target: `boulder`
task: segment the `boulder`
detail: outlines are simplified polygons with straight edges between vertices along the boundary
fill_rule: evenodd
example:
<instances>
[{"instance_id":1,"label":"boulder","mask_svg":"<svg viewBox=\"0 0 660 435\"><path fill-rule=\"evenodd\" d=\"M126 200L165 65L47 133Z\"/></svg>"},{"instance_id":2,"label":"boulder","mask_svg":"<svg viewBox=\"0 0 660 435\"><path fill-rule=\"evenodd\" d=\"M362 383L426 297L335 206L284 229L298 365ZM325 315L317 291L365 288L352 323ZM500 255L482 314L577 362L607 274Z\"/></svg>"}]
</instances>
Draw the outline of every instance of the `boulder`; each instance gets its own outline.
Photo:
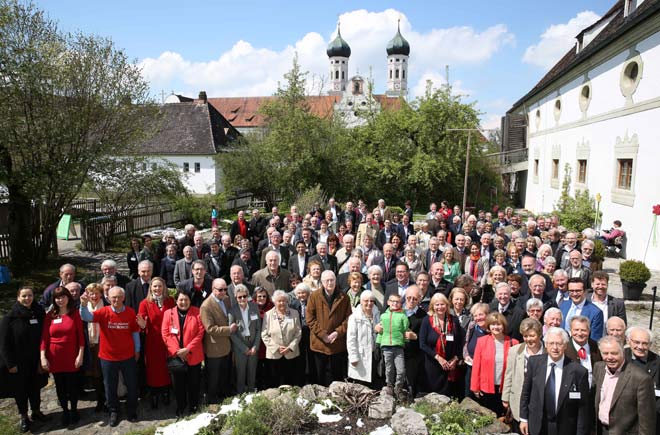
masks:
<instances>
[{"instance_id":1,"label":"boulder","mask_svg":"<svg viewBox=\"0 0 660 435\"><path fill-rule=\"evenodd\" d=\"M309 402L314 402L317 398L315 390L314 385L308 384L304 386L303 386L300 391L298 395L299 397L304 399Z\"/></svg>"},{"instance_id":2,"label":"boulder","mask_svg":"<svg viewBox=\"0 0 660 435\"><path fill-rule=\"evenodd\" d=\"M408 408L399 408L393 416L392 416L390 425L394 432L398 434L415 435L428 435L428 431L424 421L424 416L421 414Z\"/></svg>"},{"instance_id":3,"label":"boulder","mask_svg":"<svg viewBox=\"0 0 660 435\"><path fill-rule=\"evenodd\" d=\"M393 396L381 392L377 398L369 405L368 413L368 417L375 419L387 419L391 418L394 408L395 400Z\"/></svg>"},{"instance_id":4,"label":"boulder","mask_svg":"<svg viewBox=\"0 0 660 435\"><path fill-rule=\"evenodd\" d=\"M477 431L477 435L493 435L510 434L511 428L507 425L498 419L496 419L493 423Z\"/></svg>"},{"instance_id":5,"label":"boulder","mask_svg":"<svg viewBox=\"0 0 660 435\"><path fill-rule=\"evenodd\" d=\"M270 400L273 400L278 397L282 394L280 390L277 388L270 388L265 390L260 393L261 394L265 397Z\"/></svg>"},{"instance_id":6,"label":"boulder","mask_svg":"<svg viewBox=\"0 0 660 435\"><path fill-rule=\"evenodd\" d=\"M327 390L332 398L341 398L345 395L356 396L366 391L373 391L365 386L360 384L343 382L333 381Z\"/></svg>"},{"instance_id":7,"label":"boulder","mask_svg":"<svg viewBox=\"0 0 660 435\"><path fill-rule=\"evenodd\" d=\"M450 403L451 399L449 397L435 393L430 393L424 396L419 397L414 400L414 404L425 403L435 408L439 409Z\"/></svg>"},{"instance_id":8,"label":"boulder","mask_svg":"<svg viewBox=\"0 0 660 435\"><path fill-rule=\"evenodd\" d=\"M465 398L459 403L460 408L473 411L483 415L492 416L495 420L497 417L496 413L489 409L482 406L475 401L469 398Z\"/></svg>"}]
</instances>

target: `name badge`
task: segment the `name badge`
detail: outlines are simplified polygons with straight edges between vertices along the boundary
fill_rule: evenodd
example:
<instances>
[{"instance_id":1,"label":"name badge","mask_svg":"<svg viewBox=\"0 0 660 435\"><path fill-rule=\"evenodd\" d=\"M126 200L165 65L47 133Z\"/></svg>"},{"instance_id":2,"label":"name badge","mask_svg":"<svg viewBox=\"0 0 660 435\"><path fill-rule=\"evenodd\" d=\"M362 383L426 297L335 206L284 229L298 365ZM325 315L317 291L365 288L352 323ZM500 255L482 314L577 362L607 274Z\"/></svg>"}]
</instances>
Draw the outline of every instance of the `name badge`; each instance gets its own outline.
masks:
<instances>
[{"instance_id":1,"label":"name badge","mask_svg":"<svg viewBox=\"0 0 660 435\"><path fill-rule=\"evenodd\" d=\"M577 399L577 400L581 399L581 393L579 392L569 392L569 399Z\"/></svg>"},{"instance_id":2,"label":"name badge","mask_svg":"<svg viewBox=\"0 0 660 435\"><path fill-rule=\"evenodd\" d=\"M655 389L655 395L656 397L660 397L660 389Z\"/></svg>"},{"instance_id":3,"label":"name badge","mask_svg":"<svg viewBox=\"0 0 660 435\"><path fill-rule=\"evenodd\" d=\"M38 324L38 320L36 319L30 319L29 322L30 324L35 325L33 324Z\"/></svg>"},{"instance_id":4,"label":"name badge","mask_svg":"<svg viewBox=\"0 0 660 435\"><path fill-rule=\"evenodd\" d=\"M54 319L53 322L55 324L61 324L63 319L61 318L56 318L58 319Z\"/></svg>"},{"instance_id":5,"label":"name badge","mask_svg":"<svg viewBox=\"0 0 660 435\"><path fill-rule=\"evenodd\" d=\"M258 319L258 315L254 314L253 313L250 317L250 320L253 321L257 320Z\"/></svg>"},{"instance_id":6,"label":"name badge","mask_svg":"<svg viewBox=\"0 0 660 435\"><path fill-rule=\"evenodd\" d=\"M179 332L180 331L176 328L171 328L170 332L173 334L178 334Z\"/></svg>"},{"instance_id":7,"label":"name badge","mask_svg":"<svg viewBox=\"0 0 660 435\"><path fill-rule=\"evenodd\" d=\"M454 340L454 335L452 334L448 334L450 335L446 335L446 341L449 342L453 342Z\"/></svg>"},{"instance_id":8,"label":"name badge","mask_svg":"<svg viewBox=\"0 0 660 435\"><path fill-rule=\"evenodd\" d=\"M137 261L137 258L135 257L131 257L130 261Z\"/></svg>"},{"instance_id":9,"label":"name badge","mask_svg":"<svg viewBox=\"0 0 660 435\"><path fill-rule=\"evenodd\" d=\"M205 298L207 297L207 292L205 291L202 292L202 297Z\"/></svg>"}]
</instances>

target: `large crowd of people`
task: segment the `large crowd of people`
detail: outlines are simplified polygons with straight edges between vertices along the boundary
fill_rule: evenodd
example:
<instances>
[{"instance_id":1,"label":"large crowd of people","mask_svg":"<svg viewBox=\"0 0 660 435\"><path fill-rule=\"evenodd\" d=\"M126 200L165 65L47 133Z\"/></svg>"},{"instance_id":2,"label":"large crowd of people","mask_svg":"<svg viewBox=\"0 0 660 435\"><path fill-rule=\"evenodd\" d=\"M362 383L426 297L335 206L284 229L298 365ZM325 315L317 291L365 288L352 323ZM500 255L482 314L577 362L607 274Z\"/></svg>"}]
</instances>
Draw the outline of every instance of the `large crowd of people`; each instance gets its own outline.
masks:
<instances>
[{"instance_id":1,"label":"large crowd of people","mask_svg":"<svg viewBox=\"0 0 660 435\"><path fill-rule=\"evenodd\" d=\"M168 406L173 391L177 417L196 412L200 403L216 403L231 395L282 385L328 384L346 380L362 383L404 401L433 391L460 400L469 396L511 423L512 431L524 434L660 434L660 359L650 350L651 332L638 326L628 326L624 302L608 294L609 275L594 266L594 240L564 229L556 216L520 217L511 209L472 213L432 203L425 218L415 223L409 201L400 216L380 200L372 210L362 201L340 205L332 199L303 214L294 206L284 215L274 206L269 217L241 210L226 234L214 225L207 240L190 224L180 239L167 231L159 242L148 236L132 240L127 257L129 276L120 274L113 259L101 263L102 281L85 286L77 280L75 267L67 263L60 268L59 279L45 289L19 288L16 303L0 324L1 356L21 418L21 430L28 431L33 420L48 419L40 410L40 391L52 373L65 427L75 428L79 420L78 399L84 387L96 391L96 412L107 411L110 427L120 422L120 397L126 397L126 419L137 421L138 400L150 400L150 407Z\"/></svg>"}]
</instances>

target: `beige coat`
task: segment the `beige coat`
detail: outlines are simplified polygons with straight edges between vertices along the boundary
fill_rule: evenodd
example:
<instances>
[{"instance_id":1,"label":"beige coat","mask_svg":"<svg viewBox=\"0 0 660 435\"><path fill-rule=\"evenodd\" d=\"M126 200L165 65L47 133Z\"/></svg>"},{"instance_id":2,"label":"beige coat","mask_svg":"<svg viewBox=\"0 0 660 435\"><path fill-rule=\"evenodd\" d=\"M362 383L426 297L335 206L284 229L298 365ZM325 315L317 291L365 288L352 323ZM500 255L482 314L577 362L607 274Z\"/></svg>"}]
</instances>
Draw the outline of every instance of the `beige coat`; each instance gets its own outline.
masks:
<instances>
[{"instance_id":1,"label":"beige coat","mask_svg":"<svg viewBox=\"0 0 660 435\"><path fill-rule=\"evenodd\" d=\"M511 347L508 354L504 381L502 393L502 402L508 402L512 412L513 417L516 421L520 421L520 404L521 396L525 375L525 354L526 344L522 343Z\"/></svg>"},{"instance_id":2,"label":"beige coat","mask_svg":"<svg viewBox=\"0 0 660 435\"><path fill-rule=\"evenodd\" d=\"M266 359L280 359L283 355L279 353L279 346L286 346L291 351L284 355L285 359L292 359L298 357L300 353L299 348L299 344L302 333L299 314L296 310L289 308L287 314L282 322L278 320L276 308L275 307L264 314L261 333L261 337L266 347Z\"/></svg>"},{"instance_id":3,"label":"beige coat","mask_svg":"<svg viewBox=\"0 0 660 435\"><path fill-rule=\"evenodd\" d=\"M223 357L229 354L231 350L230 336L231 332L229 327L228 318L224 313L213 295L210 295L202 304L200 308L200 318L206 332L204 339L204 352L208 358L218 358ZM231 304L229 298L225 298L224 301L228 314L231 308Z\"/></svg>"}]
</instances>

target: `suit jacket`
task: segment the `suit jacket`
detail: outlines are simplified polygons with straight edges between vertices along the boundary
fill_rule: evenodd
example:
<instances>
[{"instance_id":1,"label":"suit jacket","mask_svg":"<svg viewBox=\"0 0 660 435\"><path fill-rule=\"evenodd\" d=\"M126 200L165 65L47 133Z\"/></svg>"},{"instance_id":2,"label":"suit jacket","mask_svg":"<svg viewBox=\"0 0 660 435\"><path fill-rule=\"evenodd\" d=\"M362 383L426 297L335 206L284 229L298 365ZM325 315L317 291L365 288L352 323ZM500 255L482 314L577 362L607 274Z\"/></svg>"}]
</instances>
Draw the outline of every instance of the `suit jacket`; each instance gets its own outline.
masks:
<instances>
[{"instance_id":1,"label":"suit jacket","mask_svg":"<svg viewBox=\"0 0 660 435\"><path fill-rule=\"evenodd\" d=\"M173 276L175 285L177 286L183 281L192 277L192 270L191 272L192 262L187 264L184 257L176 262Z\"/></svg>"},{"instance_id":2,"label":"suit jacket","mask_svg":"<svg viewBox=\"0 0 660 435\"><path fill-rule=\"evenodd\" d=\"M414 230L414 225L411 223L408 224L407 227L401 222L400 224L399 222L397 229L400 236L404 244L407 244L408 240L408 236L416 234Z\"/></svg>"},{"instance_id":3,"label":"suit jacket","mask_svg":"<svg viewBox=\"0 0 660 435\"><path fill-rule=\"evenodd\" d=\"M194 286L194 278L190 278L181 282L177 286L177 290L188 293L191 299L191 305L196 307L200 307L202 303L212 292L212 282L213 280L208 274L204 276L204 280L201 291L195 291Z\"/></svg>"},{"instance_id":4,"label":"suit jacket","mask_svg":"<svg viewBox=\"0 0 660 435\"><path fill-rule=\"evenodd\" d=\"M389 299L390 295L399 295L399 291L398 289L399 287L398 282L395 278L394 280L386 283L385 288L385 302L387 305L387 300ZM409 280L408 285L408 286L416 284L413 280ZM405 296L405 294L403 298L402 296L402 303Z\"/></svg>"},{"instance_id":5,"label":"suit jacket","mask_svg":"<svg viewBox=\"0 0 660 435\"><path fill-rule=\"evenodd\" d=\"M603 336L604 329L603 313L599 308L588 300L585 300L584 305L581 311L581 315L590 319L591 327L590 339L597 341ZM560 308L562 312L562 328L567 329L571 329L566 327L566 317L573 303L570 299L561 303Z\"/></svg>"},{"instance_id":6,"label":"suit jacket","mask_svg":"<svg viewBox=\"0 0 660 435\"><path fill-rule=\"evenodd\" d=\"M382 261L378 265L382 270L383 274L382 278L382 282L386 282L390 281L396 277L395 272L396 264L398 261L397 257L393 256L390 260L389 270L387 267L386 269L385 261L386 261L385 257L382 257Z\"/></svg>"},{"instance_id":7,"label":"suit jacket","mask_svg":"<svg viewBox=\"0 0 660 435\"><path fill-rule=\"evenodd\" d=\"M138 312L140 303L147 297L148 289L146 294L143 289L141 278L139 278L130 281L126 286L125 293L125 305L133 308L136 313Z\"/></svg>"},{"instance_id":8,"label":"suit jacket","mask_svg":"<svg viewBox=\"0 0 660 435\"><path fill-rule=\"evenodd\" d=\"M297 274L302 280L307 273L307 265L309 260L309 256L305 253L304 270L300 270L300 267L297 253L289 257L288 270L292 275ZM335 259L336 261L336 256Z\"/></svg>"},{"instance_id":9,"label":"suit jacket","mask_svg":"<svg viewBox=\"0 0 660 435\"><path fill-rule=\"evenodd\" d=\"M223 257L222 252L216 257L209 255L203 259L206 265L206 269L208 274L213 278L223 278L226 272L223 268L224 266ZM217 261L217 267L214 262L214 258Z\"/></svg>"},{"instance_id":10,"label":"suit jacket","mask_svg":"<svg viewBox=\"0 0 660 435\"><path fill-rule=\"evenodd\" d=\"M343 291L343 292L347 292L349 288L349 283L348 279L350 274L349 272L344 272L346 273L342 273L337 276L337 288ZM369 280L366 274L362 273L361 272L363 287L368 281L369 283Z\"/></svg>"},{"instance_id":11,"label":"suit jacket","mask_svg":"<svg viewBox=\"0 0 660 435\"><path fill-rule=\"evenodd\" d=\"M424 254L423 259L422 257L424 270L429 271L432 264L432 263L441 261L443 257L442 251L438 250L433 254L430 249L427 249ZM432 257L435 253L435 261L433 261Z\"/></svg>"},{"instance_id":12,"label":"suit jacket","mask_svg":"<svg viewBox=\"0 0 660 435\"><path fill-rule=\"evenodd\" d=\"M598 347L598 343L592 339L588 339L588 344L589 348L592 367L592 371L595 363L602 360ZM566 356L575 362L580 363L580 360L577 353L578 349L574 345L573 340L570 340L567 346L565 353Z\"/></svg>"},{"instance_id":13,"label":"suit jacket","mask_svg":"<svg viewBox=\"0 0 660 435\"><path fill-rule=\"evenodd\" d=\"M299 314L295 309L289 308L287 314L281 324L278 318L275 307L265 313L262 326L261 337L266 347L266 359L279 359L283 357L279 352L279 346L285 346L291 350L284 357L288 359L296 358L300 353L299 344L302 334Z\"/></svg>"},{"instance_id":14,"label":"suit jacket","mask_svg":"<svg viewBox=\"0 0 660 435\"><path fill-rule=\"evenodd\" d=\"M228 286L228 296L232 305L236 305L237 301L235 297L235 287L234 283L230 282ZM250 297L254 296L254 292L255 286L249 283L244 281L242 284L246 286L248 290Z\"/></svg>"},{"instance_id":15,"label":"suit jacket","mask_svg":"<svg viewBox=\"0 0 660 435\"><path fill-rule=\"evenodd\" d=\"M230 235L232 243L233 243L236 235L241 233L240 232L240 228L238 219L234 221L233 221L230 227ZM248 238L250 237L249 226L249 222L245 222L247 229L247 234L246 234Z\"/></svg>"},{"instance_id":16,"label":"suit jacket","mask_svg":"<svg viewBox=\"0 0 660 435\"><path fill-rule=\"evenodd\" d=\"M259 270L253 274L251 283L255 286L260 286L266 289L271 297L275 290L279 289L286 292L290 291L290 273L286 269L279 267L279 274L275 277L271 276L269 269L266 267Z\"/></svg>"},{"instance_id":17,"label":"suit jacket","mask_svg":"<svg viewBox=\"0 0 660 435\"><path fill-rule=\"evenodd\" d=\"M246 325L243 319L239 304L233 305L229 311L229 323L236 323L238 328L230 337L234 352L243 354L249 349L253 348L258 352L261 341L261 320L258 307L255 303L250 301L248 304L248 324ZM243 336L243 330L249 330L249 338L244 340Z\"/></svg>"},{"instance_id":18,"label":"suit jacket","mask_svg":"<svg viewBox=\"0 0 660 435\"><path fill-rule=\"evenodd\" d=\"M591 288L591 270L588 268L584 266L583 265L580 269L580 278L584 284L584 288L585 290ZM570 279L572 276L572 269L570 265L568 267L564 269L567 273Z\"/></svg>"},{"instance_id":19,"label":"suit jacket","mask_svg":"<svg viewBox=\"0 0 660 435\"><path fill-rule=\"evenodd\" d=\"M630 348L625 348L625 356L626 360L646 370L654 381L656 389L660 388L660 356L650 350L649 352L646 364L642 364L641 361L634 359ZM656 396L656 413L660 414L660 401L660 397ZM660 418L659 414L656 418L656 423L660 423L657 419ZM660 433L660 427L657 432Z\"/></svg>"},{"instance_id":20,"label":"suit jacket","mask_svg":"<svg viewBox=\"0 0 660 435\"><path fill-rule=\"evenodd\" d=\"M522 336L519 331L521 322L526 316L526 311L511 300L506 310L502 313L506 318L508 325L506 334L522 342ZM490 308L491 312L497 312L499 309L499 303L497 299L493 299L490 304Z\"/></svg>"},{"instance_id":21,"label":"suit jacket","mask_svg":"<svg viewBox=\"0 0 660 435\"><path fill-rule=\"evenodd\" d=\"M388 243L386 230L384 228L379 231L374 244L378 247L379 250L383 250L383 246L387 243ZM393 235L398 233L395 227L391 225L389 232L390 236L390 240Z\"/></svg>"},{"instance_id":22,"label":"suit jacket","mask_svg":"<svg viewBox=\"0 0 660 435\"><path fill-rule=\"evenodd\" d=\"M578 363L573 362L565 356L561 379L556 379L560 384L559 394L556 406L556 416L557 434L566 435L589 435L591 431L591 422L590 397L587 370ZM529 358L521 395L520 410L520 418L529 421L529 435L537 435L543 433L547 433L543 425L547 417L545 403L545 390L548 367L548 354L533 356ZM580 398L571 398L571 392L579 394Z\"/></svg>"},{"instance_id":23,"label":"suit jacket","mask_svg":"<svg viewBox=\"0 0 660 435\"><path fill-rule=\"evenodd\" d=\"M230 246L226 251L221 248L220 251L222 254L223 276L227 281L229 278L230 269L234 261L239 255L239 251L235 246Z\"/></svg>"},{"instance_id":24,"label":"suit jacket","mask_svg":"<svg viewBox=\"0 0 660 435\"><path fill-rule=\"evenodd\" d=\"M231 349L230 337L231 333L229 328L228 315L226 316L215 298L211 296L204 301L200 308L200 319L206 332L203 343L205 355L210 358L219 358L228 355ZM231 303L228 297L223 300L228 313L231 307Z\"/></svg>"},{"instance_id":25,"label":"suit jacket","mask_svg":"<svg viewBox=\"0 0 660 435\"><path fill-rule=\"evenodd\" d=\"M619 317L628 325L625 305L623 299L617 298L607 294L608 315L608 319L614 316ZM587 293L587 300L592 301L593 293L593 289ZM607 319L604 319L605 323Z\"/></svg>"},{"instance_id":26,"label":"suit jacket","mask_svg":"<svg viewBox=\"0 0 660 435\"><path fill-rule=\"evenodd\" d=\"M323 267L323 270L330 270L337 274L337 268L338 270L337 262L337 258L333 255L327 254L326 256L326 260L327 261L323 262L320 255L316 254L310 258L310 262L311 260L315 260L320 261Z\"/></svg>"},{"instance_id":27,"label":"suit jacket","mask_svg":"<svg viewBox=\"0 0 660 435\"><path fill-rule=\"evenodd\" d=\"M290 250L285 247L279 246L277 251L279 252L280 256L280 267L288 268L288 264L290 256ZM266 254L274 250L274 246L268 246L261 251L260 264L260 268L266 267Z\"/></svg>"},{"instance_id":28,"label":"suit jacket","mask_svg":"<svg viewBox=\"0 0 660 435\"><path fill-rule=\"evenodd\" d=\"M656 411L654 405L655 401L653 380L647 372L633 364L625 361L615 388L611 402L609 413L609 434L629 434L652 435L656 430ZM602 388L606 367L604 362L599 362L594 366L593 379L595 394L595 413L597 426L601 427L598 417Z\"/></svg>"}]
</instances>

